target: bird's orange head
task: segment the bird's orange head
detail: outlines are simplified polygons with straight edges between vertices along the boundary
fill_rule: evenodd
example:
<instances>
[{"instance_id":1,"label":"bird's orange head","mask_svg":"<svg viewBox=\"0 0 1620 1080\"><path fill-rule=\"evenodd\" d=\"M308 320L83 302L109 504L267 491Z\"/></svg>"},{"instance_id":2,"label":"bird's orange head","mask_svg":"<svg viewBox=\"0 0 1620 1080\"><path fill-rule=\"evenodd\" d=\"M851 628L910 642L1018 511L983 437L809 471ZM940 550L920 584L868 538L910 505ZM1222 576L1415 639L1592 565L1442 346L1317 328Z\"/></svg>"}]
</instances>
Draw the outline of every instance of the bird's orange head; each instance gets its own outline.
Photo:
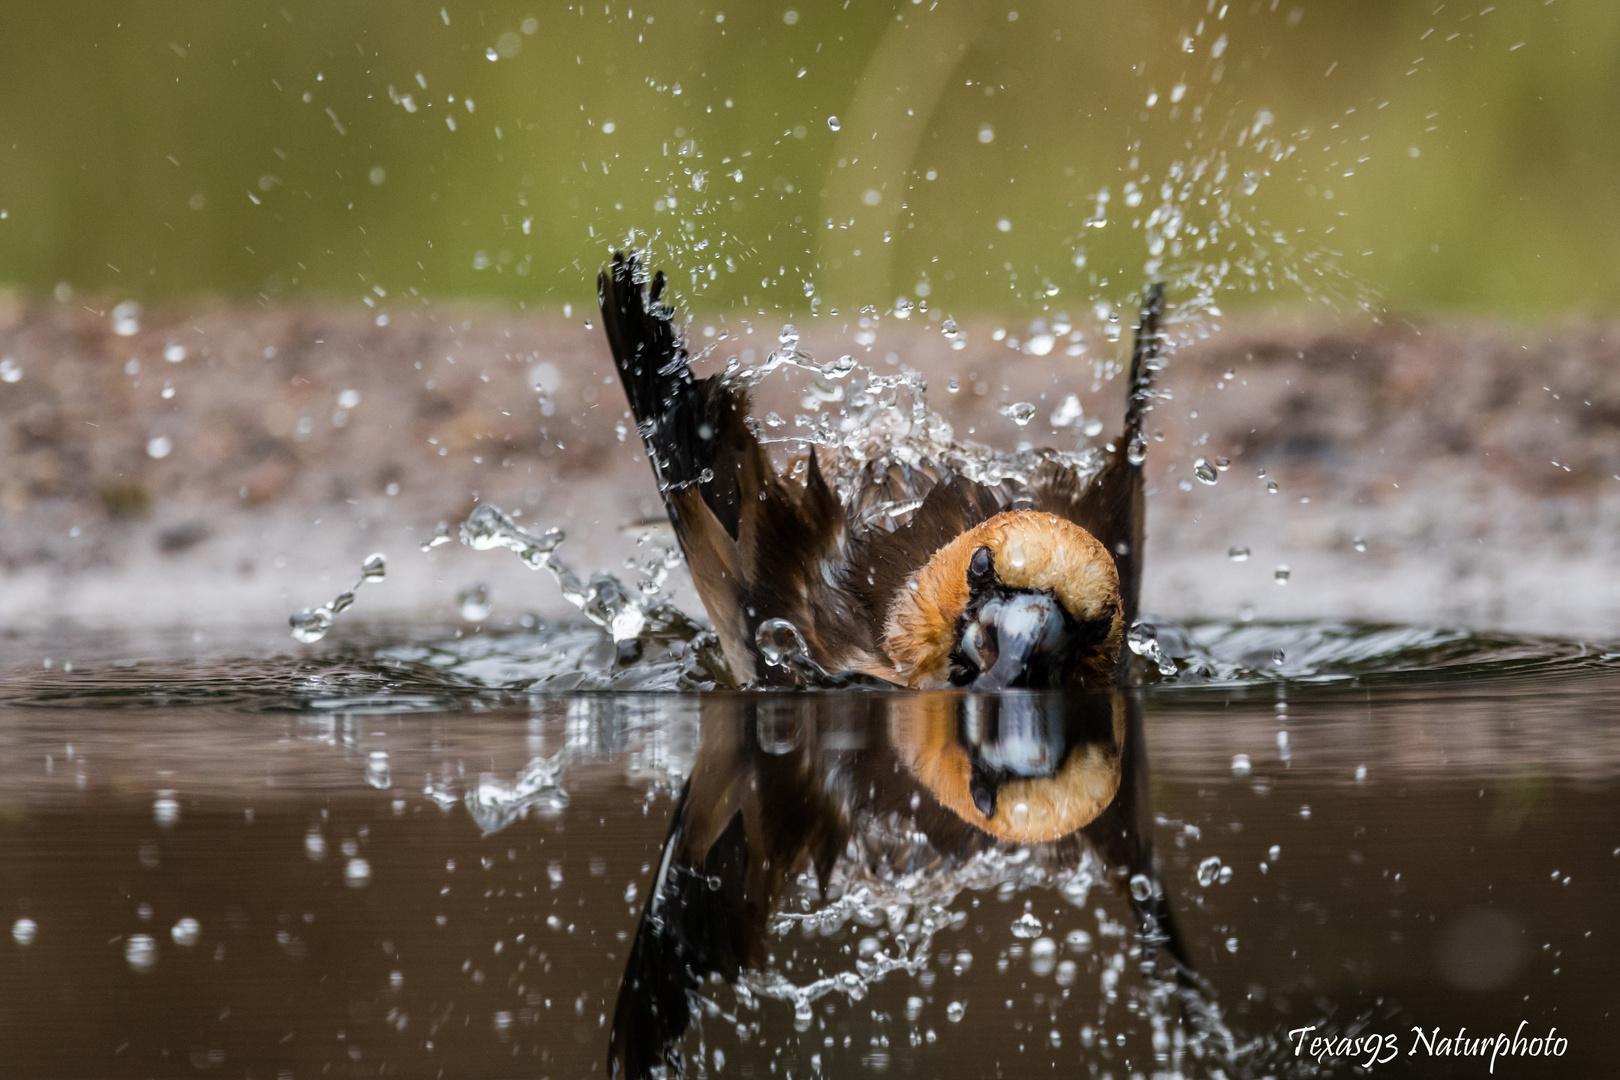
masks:
<instances>
[{"instance_id":1,"label":"bird's orange head","mask_svg":"<svg viewBox=\"0 0 1620 1080\"><path fill-rule=\"evenodd\" d=\"M938 550L892 602L882 645L905 684L917 688L963 687L986 690L1020 687L1107 686L1117 666L1124 628L1118 572L1111 554L1085 529L1052 513L1022 510L1003 512L962 534Z\"/></svg>"}]
</instances>

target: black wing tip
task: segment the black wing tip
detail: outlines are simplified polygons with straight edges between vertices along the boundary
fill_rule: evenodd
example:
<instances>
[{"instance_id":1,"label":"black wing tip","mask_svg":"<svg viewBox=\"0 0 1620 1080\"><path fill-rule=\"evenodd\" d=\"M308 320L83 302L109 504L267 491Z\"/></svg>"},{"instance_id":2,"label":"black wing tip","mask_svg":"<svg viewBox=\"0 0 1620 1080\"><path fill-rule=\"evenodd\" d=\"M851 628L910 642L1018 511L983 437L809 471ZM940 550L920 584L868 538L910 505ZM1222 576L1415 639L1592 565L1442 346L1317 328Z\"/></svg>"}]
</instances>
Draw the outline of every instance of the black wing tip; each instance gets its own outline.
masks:
<instances>
[{"instance_id":1,"label":"black wing tip","mask_svg":"<svg viewBox=\"0 0 1620 1080\"><path fill-rule=\"evenodd\" d=\"M642 285L646 286L646 307L650 310L661 301L663 292L667 284L667 277L662 270L647 274L647 253L633 248L613 251L609 265L601 270L598 275L599 297L605 301L605 294L609 286L624 287L629 295L640 295Z\"/></svg>"},{"instance_id":2,"label":"black wing tip","mask_svg":"<svg viewBox=\"0 0 1620 1080\"><path fill-rule=\"evenodd\" d=\"M1128 445L1139 438L1158 361L1163 351L1163 337L1161 323L1164 310L1165 284L1161 281L1152 281L1144 289L1139 319L1134 338L1128 384L1126 427L1124 443Z\"/></svg>"}]
</instances>

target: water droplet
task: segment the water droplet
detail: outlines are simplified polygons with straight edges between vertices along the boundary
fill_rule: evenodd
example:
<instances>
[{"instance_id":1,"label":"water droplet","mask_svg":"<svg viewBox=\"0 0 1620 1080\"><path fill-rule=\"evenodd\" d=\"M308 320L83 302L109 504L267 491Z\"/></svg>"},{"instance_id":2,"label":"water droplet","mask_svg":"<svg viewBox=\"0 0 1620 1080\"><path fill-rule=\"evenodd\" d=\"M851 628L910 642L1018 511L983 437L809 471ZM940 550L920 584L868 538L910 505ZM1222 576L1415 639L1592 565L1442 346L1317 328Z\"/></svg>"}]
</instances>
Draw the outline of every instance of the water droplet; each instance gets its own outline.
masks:
<instances>
[{"instance_id":1,"label":"water droplet","mask_svg":"<svg viewBox=\"0 0 1620 1080\"><path fill-rule=\"evenodd\" d=\"M1229 559L1235 562L1240 562L1247 561L1251 554L1250 549L1246 546L1234 546L1229 548L1228 555Z\"/></svg>"},{"instance_id":2,"label":"water droplet","mask_svg":"<svg viewBox=\"0 0 1620 1080\"><path fill-rule=\"evenodd\" d=\"M1077 964L1072 960L1065 959L1057 964L1055 979L1056 984L1061 987L1071 986L1076 980L1078 972Z\"/></svg>"},{"instance_id":3,"label":"water droplet","mask_svg":"<svg viewBox=\"0 0 1620 1080\"><path fill-rule=\"evenodd\" d=\"M1301 805L1299 812L1299 816L1303 819L1309 820L1312 813L1310 805Z\"/></svg>"},{"instance_id":4,"label":"water droplet","mask_svg":"<svg viewBox=\"0 0 1620 1080\"><path fill-rule=\"evenodd\" d=\"M1278 566L1274 572L1274 579L1279 586L1286 585L1290 578L1291 572L1286 563Z\"/></svg>"},{"instance_id":5,"label":"water droplet","mask_svg":"<svg viewBox=\"0 0 1620 1080\"><path fill-rule=\"evenodd\" d=\"M369 752L366 770L366 779L369 785L380 790L388 789L392 785L388 752L382 750Z\"/></svg>"},{"instance_id":6,"label":"water droplet","mask_svg":"<svg viewBox=\"0 0 1620 1080\"><path fill-rule=\"evenodd\" d=\"M947 1019L952 1023L959 1023L964 1017L966 1008L965 1003L958 1001L952 1001L947 1005L946 1012Z\"/></svg>"},{"instance_id":7,"label":"water droplet","mask_svg":"<svg viewBox=\"0 0 1620 1080\"><path fill-rule=\"evenodd\" d=\"M1145 902L1152 897L1154 890L1152 881L1146 874L1136 874L1131 877L1129 884L1131 894L1138 902Z\"/></svg>"},{"instance_id":8,"label":"water droplet","mask_svg":"<svg viewBox=\"0 0 1620 1080\"><path fill-rule=\"evenodd\" d=\"M1235 953L1239 947L1239 940L1235 937L1228 937L1225 942L1225 948L1230 953Z\"/></svg>"},{"instance_id":9,"label":"water droplet","mask_svg":"<svg viewBox=\"0 0 1620 1080\"><path fill-rule=\"evenodd\" d=\"M1031 970L1033 974L1039 977L1044 977L1051 974L1057 962L1057 946L1055 941L1048 937L1041 937L1032 943L1030 947Z\"/></svg>"},{"instance_id":10,"label":"water droplet","mask_svg":"<svg viewBox=\"0 0 1620 1080\"><path fill-rule=\"evenodd\" d=\"M827 117L827 122L829 129L835 132L841 130L841 123L839 119L836 115Z\"/></svg>"},{"instance_id":11,"label":"water droplet","mask_svg":"<svg viewBox=\"0 0 1620 1080\"><path fill-rule=\"evenodd\" d=\"M113 332L119 336L133 336L139 332L140 326L141 305L133 301L126 301L114 306L111 317Z\"/></svg>"},{"instance_id":12,"label":"water droplet","mask_svg":"<svg viewBox=\"0 0 1620 1080\"><path fill-rule=\"evenodd\" d=\"M1279 485L1274 481L1267 481L1266 487L1269 494L1277 494L1279 490Z\"/></svg>"},{"instance_id":13,"label":"water droplet","mask_svg":"<svg viewBox=\"0 0 1620 1080\"><path fill-rule=\"evenodd\" d=\"M1088 951L1092 945L1092 938L1090 934L1083 930L1076 929L1069 932L1065 939L1065 943L1071 951L1078 952Z\"/></svg>"},{"instance_id":14,"label":"water droplet","mask_svg":"<svg viewBox=\"0 0 1620 1080\"><path fill-rule=\"evenodd\" d=\"M155 822L161 827L171 827L178 822L180 815L180 805L175 796L175 792L171 790L160 790L153 804L153 813Z\"/></svg>"},{"instance_id":15,"label":"water droplet","mask_svg":"<svg viewBox=\"0 0 1620 1080\"><path fill-rule=\"evenodd\" d=\"M1145 433L1138 431L1133 434L1126 449L1126 458L1131 465L1140 466L1145 461L1147 441Z\"/></svg>"},{"instance_id":16,"label":"water droplet","mask_svg":"<svg viewBox=\"0 0 1620 1080\"><path fill-rule=\"evenodd\" d=\"M779 333L779 343L783 349L791 353L796 350L800 340L799 333L792 324L784 324Z\"/></svg>"},{"instance_id":17,"label":"water droplet","mask_svg":"<svg viewBox=\"0 0 1620 1080\"><path fill-rule=\"evenodd\" d=\"M1077 425L1083 418L1083 408L1077 395L1072 393L1066 396L1057 409L1052 412L1049 417L1049 422L1052 427L1057 429Z\"/></svg>"},{"instance_id":18,"label":"water droplet","mask_svg":"<svg viewBox=\"0 0 1620 1080\"><path fill-rule=\"evenodd\" d=\"M173 446L171 439L166 436L155 436L146 443L146 453L153 459L161 459L167 457L172 450Z\"/></svg>"},{"instance_id":19,"label":"water droplet","mask_svg":"<svg viewBox=\"0 0 1620 1080\"><path fill-rule=\"evenodd\" d=\"M1229 469L1231 461L1227 458L1218 456L1213 459L1213 463L1217 470L1223 472Z\"/></svg>"},{"instance_id":20,"label":"water droplet","mask_svg":"<svg viewBox=\"0 0 1620 1080\"><path fill-rule=\"evenodd\" d=\"M488 619L492 611L492 604L487 586L479 582L458 592L456 603L460 615L465 621L477 623Z\"/></svg>"},{"instance_id":21,"label":"water droplet","mask_svg":"<svg viewBox=\"0 0 1620 1080\"><path fill-rule=\"evenodd\" d=\"M362 888L369 884L371 876L371 869L368 861L363 858L355 857L349 859L345 867L344 874L345 883L348 887L357 889Z\"/></svg>"},{"instance_id":22,"label":"water droplet","mask_svg":"<svg viewBox=\"0 0 1620 1080\"><path fill-rule=\"evenodd\" d=\"M386 573L386 555L382 553L373 553L364 560L361 572L361 580L365 582L378 582L384 580Z\"/></svg>"},{"instance_id":23,"label":"water droplet","mask_svg":"<svg viewBox=\"0 0 1620 1080\"><path fill-rule=\"evenodd\" d=\"M337 403L340 408L347 409L353 409L360 403L360 396L357 390L351 389L345 389L338 394Z\"/></svg>"},{"instance_id":24,"label":"water droplet","mask_svg":"<svg viewBox=\"0 0 1620 1080\"><path fill-rule=\"evenodd\" d=\"M11 356L0 357L0 382L9 383L16 383L21 379L22 369Z\"/></svg>"},{"instance_id":25,"label":"water droplet","mask_svg":"<svg viewBox=\"0 0 1620 1080\"><path fill-rule=\"evenodd\" d=\"M1199 863L1196 870L1196 880L1200 886L1208 887L1216 883L1220 876L1222 868L1222 860L1216 856L1210 856Z\"/></svg>"},{"instance_id":26,"label":"water droplet","mask_svg":"<svg viewBox=\"0 0 1620 1080\"><path fill-rule=\"evenodd\" d=\"M1017 402L1000 406L999 411L1002 415L1010 418L1018 427L1024 427L1033 419L1036 413L1036 408L1034 404L1029 402Z\"/></svg>"},{"instance_id":27,"label":"water droplet","mask_svg":"<svg viewBox=\"0 0 1620 1080\"><path fill-rule=\"evenodd\" d=\"M12 937L19 947L27 947L33 943L37 934L37 925L34 920L24 917L16 920L11 928Z\"/></svg>"},{"instance_id":28,"label":"water droplet","mask_svg":"<svg viewBox=\"0 0 1620 1080\"><path fill-rule=\"evenodd\" d=\"M304 842L305 853L311 861L319 861L324 858L326 851L326 842L323 834L318 829L311 829L306 834Z\"/></svg>"},{"instance_id":29,"label":"water droplet","mask_svg":"<svg viewBox=\"0 0 1620 1080\"><path fill-rule=\"evenodd\" d=\"M771 665L795 670L815 668L803 638L798 629L787 619L769 619L761 623L756 632L756 642L764 659Z\"/></svg>"},{"instance_id":30,"label":"water droplet","mask_svg":"<svg viewBox=\"0 0 1620 1080\"><path fill-rule=\"evenodd\" d=\"M1082 433L1089 438L1093 438L1100 434L1103 429L1103 422L1101 418L1093 417L1086 420L1082 426Z\"/></svg>"},{"instance_id":31,"label":"water droplet","mask_svg":"<svg viewBox=\"0 0 1620 1080\"><path fill-rule=\"evenodd\" d=\"M428 539L421 542L419 546L422 551L426 552L443 544L449 543L452 539L447 521L440 521L437 525L434 532Z\"/></svg>"},{"instance_id":32,"label":"water droplet","mask_svg":"<svg viewBox=\"0 0 1620 1080\"><path fill-rule=\"evenodd\" d=\"M1042 933L1044 926L1040 919L1030 912L1025 912L1010 925L1014 937L1029 939L1037 937Z\"/></svg>"},{"instance_id":33,"label":"water droplet","mask_svg":"<svg viewBox=\"0 0 1620 1080\"><path fill-rule=\"evenodd\" d=\"M157 957L155 941L151 936L144 934L135 934L127 938L125 944L125 959L131 970L140 973L149 972L155 965Z\"/></svg>"},{"instance_id":34,"label":"water droplet","mask_svg":"<svg viewBox=\"0 0 1620 1080\"><path fill-rule=\"evenodd\" d=\"M844 378L853 372L857 366L857 362L853 356L846 354L820 367L822 374L829 378L836 379Z\"/></svg>"},{"instance_id":35,"label":"water droplet","mask_svg":"<svg viewBox=\"0 0 1620 1080\"><path fill-rule=\"evenodd\" d=\"M1355 551L1360 552L1365 552L1367 548L1367 543L1364 538L1357 536L1352 541L1352 546Z\"/></svg>"},{"instance_id":36,"label":"water droplet","mask_svg":"<svg viewBox=\"0 0 1620 1080\"><path fill-rule=\"evenodd\" d=\"M1355 779L1357 783L1365 783L1367 776L1367 768L1365 764L1360 764L1356 767L1355 774Z\"/></svg>"},{"instance_id":37,"label":"water droplet","mask_svg":"<svg viewBox=\"0 0 1620 1080\"><path fill-rule=\"evenodd\" d=\"M982 144L987 144L992 142L996 136L992 126L986 123L981 125L978 132L978 141Z\"/></svg>"},{"instance_id":38,"label":"water droplet","mask_svg":"<svg viewBox=\"0 0 1620 1080\"><path fill-rule=\"evenodd\" d=\"M1177 671L1175 660L1161 650L1157 636L1157 630L1154 625L1138 620L1127 630L1127 644L1132 652L1155 663L1161 675L1167 677L1175 675Z\"/></svg>"},{"instance_id":39,"label":"water droplet","mask_svg":"<svg viewBox=\"0 0 1620 1080\"><path fill-rule=\"evenodd\" d=\"M1027 339L1024 345L1024 351L1031 355L1038 356L1045 356L1050 354L1056 343L1056 337L1051 332L1033 334Z\"/></svg>"},{"instance_id":40,"label":"water droplet","mask_svg":"<svg viewBox=\"0 0 1620 1080\"><path fill-rule=\"evenodd\" d=\"M292 635L300 643L311 644L324 638L332 625L332 613L323 607L301 610L288 617Z\"/></svg>"},{"instance_id":41,"label":"water droplet","mask_svg":"<svg viewBox=\"0 0 1620 1080\"><path fill-rule=\"evenodd\" d=\"M1249 775L1251 771L1251 762L1249 757L1244 754L1235 754L1232 760L1231 769L1234 776L1241 777Z\"/></svg>"},{"instance_id":42,"label":"water droplet","mask_svg":"<svg viewBox=\"0 0 1620 1080\"><path fill-rule=\"evenodd\" d=\"M1206 485L1215 485L1218 478L1216 468L1205 459L1201 457L1196 460L1194 467L1195 477L1202 483Z\"/></svg>"},{"instance_id":43,"label":"water droplet","mask_svg":"<svg viewBox=\"0 0 1620 1080\"><path fill-rule=\"evenodd\" d=\"M189 917L184 917L177 921L171 929L171 938L176 945L187 948L195 946L198 942L200 931L200 925L196 919Z\"/></svg>"}]
</instances>

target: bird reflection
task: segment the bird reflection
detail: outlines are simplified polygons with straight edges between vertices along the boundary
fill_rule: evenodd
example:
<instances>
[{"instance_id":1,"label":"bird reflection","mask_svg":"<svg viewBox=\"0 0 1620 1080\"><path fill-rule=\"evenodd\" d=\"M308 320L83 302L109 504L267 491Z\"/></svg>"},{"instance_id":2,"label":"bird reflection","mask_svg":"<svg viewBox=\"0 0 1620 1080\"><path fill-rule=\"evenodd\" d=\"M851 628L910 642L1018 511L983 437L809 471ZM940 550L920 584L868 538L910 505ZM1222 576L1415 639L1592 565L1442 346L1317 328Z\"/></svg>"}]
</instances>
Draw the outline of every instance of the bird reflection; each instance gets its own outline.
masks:
<instances>
[{"instance_id":1,"label":"bird reflection","mask_svg":"<svg viewBox=\"0 0 1620 1080\"><path fill-rule=\"evenodd\" d=\"M767 926L798 874L812 872L824 899L835 872L852 860L904 862L904 866L864 867L877 873L946 874L987 850L1027 848L1051 869L1079 867L1088 848L1100 858L1137 917L1145 972L1186 989L1196 984L1156 873L1139 697L1118 689L1088 693L1015 691L995 695L951 694L712 695L704 699L699 754L677 806L620 986L609 1048L609 1076L637 1078L681 1073L680 1042L689 1025L699 986L714 975L730 983L765 964ZM871 838L899 832L911 841L902 845Z\"/></svg>"}]
</instances>

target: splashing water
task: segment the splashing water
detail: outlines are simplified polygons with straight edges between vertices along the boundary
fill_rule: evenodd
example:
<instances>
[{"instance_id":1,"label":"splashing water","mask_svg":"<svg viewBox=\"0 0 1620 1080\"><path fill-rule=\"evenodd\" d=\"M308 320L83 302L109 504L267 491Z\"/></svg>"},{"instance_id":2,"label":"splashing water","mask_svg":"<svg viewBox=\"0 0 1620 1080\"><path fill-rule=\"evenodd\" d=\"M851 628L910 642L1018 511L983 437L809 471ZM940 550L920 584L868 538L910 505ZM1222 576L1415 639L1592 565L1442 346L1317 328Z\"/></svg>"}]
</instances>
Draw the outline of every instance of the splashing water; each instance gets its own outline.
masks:
<instances>
[{"instance_id":1,"label":"splashing water","mask_svg":"<svg viewBox=\"0 0 1620 1080\"><path fill-rule=\"evenodd\" d=\"M1174 676L1177 672L1176 661L1161 649L1158 637L1158 626L1142 620L1137 620L1127 631L1127 643L1131 652L1155 664L1160 675L1166 677Z\"/></svg>"},{"instance_id":2,"label":"splashing water","mask_svg":"<svg viewBox=\"0 0 1620 1080\"><path fill-rule=\"evenodd\" d=\"M362 564L360 576L352 586L327 603L318 607L303 609L290 616L291 635L301 643L310 644L321 640L329 632L336 616L354 603L356 591L366 583L383 581L386 575L386 556L382 553L374 553L366 558Z\"/></svg>"},{"instance_id":3,"label":"splashing water","mask_svg":"<svg viewBox=\"0 0 1620 1080\"><path fill-rule=\"evenodd\" d=\"M662 586L674 559L668 556L655 560L655 568L642 585L630 590L615 576L600 572L584 580L554 554L566 538L562 530L554 528L537 537L526 531L496 505L485 503L476 508L460 528L461 542L479 551L503 547L513 551L530 569L546 569L556 580L564 597L591 622L605 630L617 646L650 635L672 636L691 642L705 631L660 594Z\"/></svg>"},{"instance_id":4,"label":"splashing water","mask_svg":"<svg viewBox=\"0 0 1620 1080\"><path fill-rule=\"evenodd\" d=\"M1009 451L957 440L949 421L928 406L926 381L919 371L902 366L898 373L878 373L846 355L829 364L818 364L792 337L794 345L773 352L762 362L745 368L735 356L729 359L724 376L731 384L751 388L772 375L801 375L800 411L792 420L793 431L780 434L773 424L750 417L747 422L760 443L793 449L816 448L821 470L845 506L857 507L863 524L892 530L904 524L927 492L908 490L889 500L862 491L870 475L896 466L928 476L946 468L976 482L1014 494L1050 459L1072 467L1083 480L1095 475L1102 465L1102 456L1089 446L1075 451L1024 449ZM1021 428L1034 419L1037 409L1029 402L1006 405L1001 410ZM1101 430L1086 427L1087 435Z\"/></svg>"},{"instance_id":5,"label":"splashing water","mask_svg":"<svg viewBox=\"0 0 1620 1080\"><path fill-rule=\"evenodd\" d=\"M481 774L477 786L465 793L464 802L468 813L480 827L485 837L499 831L533 810L547 816L554 816L569 806L569 795L561 785L564 768L570 762L564 752L548 758L539 758L533 761L513 783L507 784L489 773Z\"/></svg>"}]
</instances>

